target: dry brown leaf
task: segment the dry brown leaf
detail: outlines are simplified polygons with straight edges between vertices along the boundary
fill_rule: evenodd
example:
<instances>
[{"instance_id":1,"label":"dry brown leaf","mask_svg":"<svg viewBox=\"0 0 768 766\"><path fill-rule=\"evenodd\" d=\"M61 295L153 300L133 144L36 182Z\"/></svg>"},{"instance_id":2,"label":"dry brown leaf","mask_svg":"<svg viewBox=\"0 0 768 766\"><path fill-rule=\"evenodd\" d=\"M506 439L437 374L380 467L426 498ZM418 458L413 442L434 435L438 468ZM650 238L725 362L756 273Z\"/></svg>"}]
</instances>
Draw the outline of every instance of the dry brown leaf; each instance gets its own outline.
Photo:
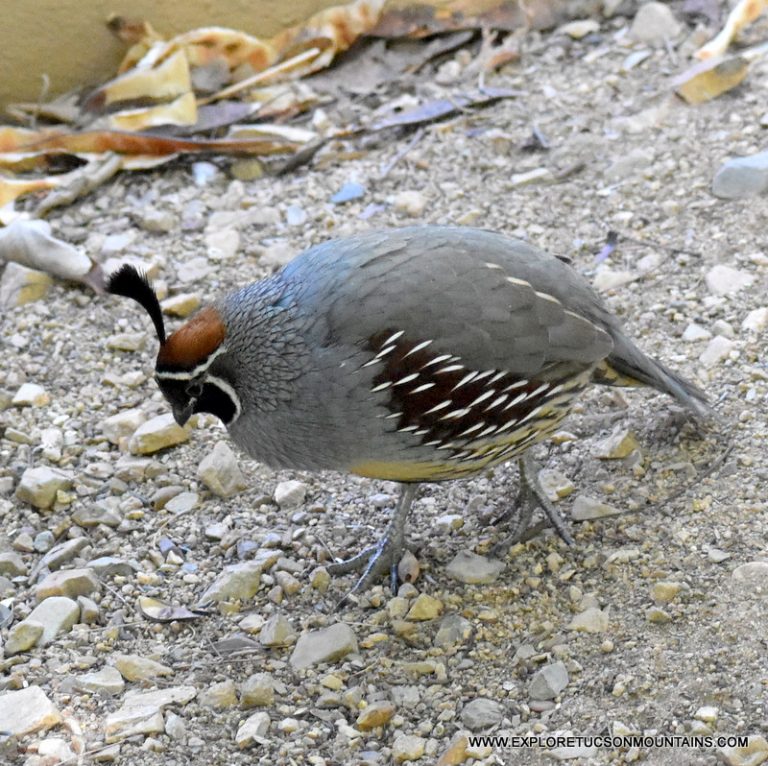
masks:
<instances>
[{"instance_id":1,"label":"dry brown leaf","mask_svg":"<svg viewBox=\"0 0 768 766\"><path fill-rule=\"evenodd\" d=\"M138 599L138 608L142 615L147 619L154 622L165 623L176 621L185 621L199 619L204 616L204 612L194 612L184 606L172 605L147 596L143 596Z\"/></svg>"},{"instance_id":2,"label":"dry brown leaf","mask_svg":"<svg viewBox=\"0 0 768 766\"><path fill-rule=\"evenodd\" d=\"M159 156L177 153L192 153L209 152L266 155L294 152L300 145L289 142L281 143L265 140L206 139L180 138L142 133L136 133L102 130L77 133L58 134L33 143L26 148L36 151L55 151L73 154L103 153L110 151L120 154L140 154L154 156Z\"/></svg>"},{"instance_id":3,"label":"dry brown leaf","mask_svg":"<svg viewBox=\"0 0 768 766\"><path fill-rule=\"evenodd\" d=\"M701 60L709 60L723 55L731 43L741 30L759 17L768 7L768 0L741 0L730 13L723 28L719 34L696 52L694 56Z\"/></svg>"},{"instance_id":4,"label":"dry brown leaf","mask_svg":"<svg viewBox=\"0 0 768 766\"><path fill-rule=\"evenodd\" d=\"M127 131L138 131L166 125L193 125L197 122L198 114L196 99L192 92L187 92L173 101L155 106L130 110L126 110L110 115L107 120L108 125L111 129Z\"/></svg>"},{"instance_id":5,"label":"dry brown leaf","mask_svg":"<svg viewBox=\"0 0 768 766\"><path fill-rule=\"evenodd\" d=\"M188 60L184 51L177 51L154 67L138 65L95 91L88 99L87 108L98 109L104 106L118 102L140 99L150 99L157 100L173 98L191 92L191 83Z\"/></svg>"},{"instance_id":6,"label":"dry brown leaf","mask_svg":"<svg viewBox=\"0 0 768 766\"><path fill-rule=\"evenodd\" d=\"M47 191L55 187L59 182L57 176L34 179L17 179L0 176L0 207L26 194L43 191Z\"/></svg>"},{"instance_id":7,"label":"dry brown leaf","mask_svg":"<svg viewBox=\"0 0 768 766\"><path fill-rule=\"evenodd\" d=\"M740 55L723 60L714 59L698 62L676 78L673 82L674 89L688 104L695 105L707 102L732 89L741 83L747 76L750 65L749 61Z\"/></svg>"}]
</instances>

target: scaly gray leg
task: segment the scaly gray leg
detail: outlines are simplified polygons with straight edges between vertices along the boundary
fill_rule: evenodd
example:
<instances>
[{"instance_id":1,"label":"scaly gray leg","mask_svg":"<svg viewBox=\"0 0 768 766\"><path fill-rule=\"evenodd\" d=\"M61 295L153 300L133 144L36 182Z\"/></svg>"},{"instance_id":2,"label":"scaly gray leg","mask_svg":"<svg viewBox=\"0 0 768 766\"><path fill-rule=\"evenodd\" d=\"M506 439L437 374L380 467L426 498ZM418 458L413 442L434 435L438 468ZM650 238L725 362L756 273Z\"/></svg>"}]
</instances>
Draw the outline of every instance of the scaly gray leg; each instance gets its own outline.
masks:
<instances>
[{"instance_id":1,"label":"scaly gray leg","mask_svg":"<svg viewBox=\"0 0 768 766\"><path fill-rule=\"evenodd\" d=\"M520 491L513 507L517 512L517 517L511 533L492 548L491 554L496 557L503 557L513 544L529 537L526 533L532 516L536 507L542 508L550 522L560 537L569 545L573 545L574 541L569 531L565 520L560 512L548 498L538 479L538 472L532 459L526 454L518 459L518 465L520 477ZM501 517L498 521L506 521L512 516L512 509Z\"/></svg>"},{"instance_id":2,"label":"scaly gray leg","mask_svg":"<svg viewBox=\"0 0 768 766\"><path fill-rule=\"evenodd\" d=\"M397 593L397 567L406 549L405 542L405 530L407 517L418 488L418 484L403 484L393 516L385 533L377 544L366 549L350 559L328 565L327 569L332 576L362 570L362 575L348 595L357 594L369 588L374 581L388 572L393 593Z\"/></svg>"}]
</instances>

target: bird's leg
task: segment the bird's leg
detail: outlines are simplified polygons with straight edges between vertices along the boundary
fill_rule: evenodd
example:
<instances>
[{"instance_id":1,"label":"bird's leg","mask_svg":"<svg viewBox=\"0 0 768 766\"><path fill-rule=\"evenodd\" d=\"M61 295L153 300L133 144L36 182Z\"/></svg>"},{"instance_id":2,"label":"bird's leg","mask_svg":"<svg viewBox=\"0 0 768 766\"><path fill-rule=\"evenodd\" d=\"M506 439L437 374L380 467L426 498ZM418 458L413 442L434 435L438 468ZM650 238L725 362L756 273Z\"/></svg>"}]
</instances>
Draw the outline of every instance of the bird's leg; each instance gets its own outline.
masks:
<instances>
[{"instance_id":1,"label":"bird's leg","mask_svg":"<svg viewBox=\"0 0 768 766\"><path fill-rule=\"evenodd\" d=\"M562 515L547 496L538 479L538 472L531 458L526 454L517 459L520 477L520 489L514 507L517 511L517 517L512 533L493 547L492 554L497 557L503 557L512 545L527 537L526 532L535 508L540 506L559 536L569 545L573 545L574 541ZM507 520L511 514L507 512L501 517L501 521Z\"/></svg>"},{"instance_id":2,"label":"bird's leg","mask_svg":"<svg viewBox=\"0 0 768 766\"><path fill-rule=\"evenodd\" d=\"M362 570L362 575L349 593L354 594L364 591L377 579L386 573L390 574L390 583L394 594L397 590L397 567L405 551L405 530L408 514L417 491L417 484L403 484L401 489L396 508L385 533L377 544L366 549L352 558L326 566L329 572L333 575Z\"/></svg>"}]
</instances>

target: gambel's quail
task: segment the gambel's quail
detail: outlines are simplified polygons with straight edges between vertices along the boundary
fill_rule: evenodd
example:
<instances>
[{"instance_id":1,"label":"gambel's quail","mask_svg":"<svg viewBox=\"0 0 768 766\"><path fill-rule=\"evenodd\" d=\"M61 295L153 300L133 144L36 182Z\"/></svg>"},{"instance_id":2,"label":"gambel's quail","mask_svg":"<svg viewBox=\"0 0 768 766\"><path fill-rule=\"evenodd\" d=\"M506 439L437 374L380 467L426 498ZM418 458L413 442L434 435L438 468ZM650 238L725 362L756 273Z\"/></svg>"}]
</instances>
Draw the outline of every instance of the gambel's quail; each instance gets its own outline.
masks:
<instances>
[{"instance_id":1,"label":"gambel's quail","mask_svg":"<svg viewBox=\"0 0 768 766\"><path fill-rule=\"evenodd\" d=\"M636 347L585 280L566 263L525 242L488 231L444 226L420 226L362 234L317 245L300 255L274 275L212 302L167 338L158 299L146 278L126 264L110 278L108 291L137 300L152 317L160 342L154 375L180 425L194 413L211 412L224 422L234 442L255 459L276 468L341 471L403 483L391 525L380 544L332 568L335 572L364 570L355 590L363 590L379 575L393 571L404 550L406 520L418 483L466 478L503 461L518 458L521 480L519 516L509 542L524 532L535 506L540 505L563 538L571 541L564 522L545 494L524 455L527 449L553 432L567 414L575 397L589 384L649 386L672 396L698 417L710 416L703 392Z\"/></svg>"}]
</instances>

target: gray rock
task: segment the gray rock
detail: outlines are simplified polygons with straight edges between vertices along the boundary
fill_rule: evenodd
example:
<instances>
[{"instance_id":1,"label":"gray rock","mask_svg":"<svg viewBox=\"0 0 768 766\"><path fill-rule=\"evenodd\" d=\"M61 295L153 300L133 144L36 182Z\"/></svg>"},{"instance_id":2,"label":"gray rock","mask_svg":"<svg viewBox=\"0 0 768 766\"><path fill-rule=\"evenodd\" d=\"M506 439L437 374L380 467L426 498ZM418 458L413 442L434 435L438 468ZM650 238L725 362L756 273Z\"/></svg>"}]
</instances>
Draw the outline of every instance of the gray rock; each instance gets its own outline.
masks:
<instances>
[{"instance_id":1,"label":"gray rock","mask_svg":"<svg viewBox=\"0 0 768 766\"><path fill-rule=\"evenodd\" d=\"M586 495L579 495L575 497L571 514L571 518L576 521L580 521L596 519L621 514L620 510L597 499Z\"/></svg>"},{"instance_id":2,"label":"gray rock","mask_svg":"<svg viewBox=\"0 0 768 766\"><path fill-rule=\"evenodd\" d=\"M569 682L569 678L567 670L563 662L558 661L545 666L534 674L529 685L529 696L534 700L550 700L556 698Z\"/></svg>"},{"instance_id":3,"label":"gray rock","mask_svg":"<svg viewBox=\"0 0 768 766\"><path fill-rule=\"evenodd\" d=\"M754 277L751 273L729 266L722 264L717 264L710 269L705 276L705 280L708 288L713 294L721 296L731 295L751 286L754 282Z\"/></svg>"},{"instance_id":4,"label":"gray rock","mask_svg":"<svg viewBox=\"0 0 768 766\"><path fill-rule=\"evenodd\" d=\"M426 740L422 737L415 735L409 735L400 733L396 736L392 744L392 757L395 763L402 763L410 761L417 761L424 755L426 747Z\"/></svg>"},{"instance_id":5,"label":"gray rock","mask_svg":"<svg viewBox=\"0 0 768 766\"><path fill-rule=\"evenodd\" d=\"M463 706L461 713L461 719L464 725L472 731L479 731L495 726L501 722L504 714L504 709L501 704L493 700L485 698L477 698Z\"/></svg>"},{"instance_id":6,"label":"gray rock","mask_svg":"<svg viewBox=\"0 0 768 766\"><path fill-rule=\"evenodd\" d=\"M44 388L40 385L28 382L21 385L11 400L12 406L21 407L43 406L49 403L50 398Z\"/></svg>"},{"instance_id":7,"label":"gray rock","mask_svg":"<svg viewBox=\"0 0 768 766\"><path fill-rule=\"evenodd\" d=\"M43 632L38 642L38 646L44 646L51 642L57 635L70 629L79 620L80 608L75 600L63 596L53 596L44 599L30 614L27 619L40 623L43 627Z\"/></svg>"},{"instance_id":8,"label":"gray rock","mask_svg":"<svg viewBox=\"0 0 768 766\"><path fill-rule=\"evenodd\" d=\"M100 586L98 581L91 569L83 568L61 570L51 573L35 587L35 594L38 601L42 601L52 596L65 596L75 598L80 595L89 595L99 590Z\"/></svg>"},{"instance_id":9,"label":"gray rock","mask_svg":"<svg viewBox=\"0 0 768 766\"><path fill-rule=\"evenodd\" d=\"M172 712L169 712L166 717L165 726L165 732L170 738L184 744L187 739L187 731L184 719Z\"/></svg>"},{"instance_id":10,"label":"gray rock","mask_svg":"<svg viewBox=\"0 0 768 766\"><path fill-rule=\"evenodd\" d=\"M78 508L73 512L72 517L73 522L79 526L85 528L95 527L101 525L109 527L118 527L122 521L121 516L111 509L99 503L91 503L86 506L82 506Z\"/></svg>"},{"instance_id":11,"label":"gray rock","mask_svg":"<svg viewBox=\"0 0 768 766\"><path fill-rule=\"evenodd\" d=\"M295 648L290 658L290 665L296 669L303 669L316 664L336 661L351 653L358 651L357 639L351 627L344 623L337 623L326 628L306 633L299 637Z\"/></svg>"},{"instance_id":12,"label":"gray rock","mask_svg":"<svg viewBox=\"0 0 768 766\"><path fill-rule=\"evenodd\" d=\"M215 709L225 709L233 707L237 704L237 691L234 683L230 678L213 684L201 692L198 697L198 703L203 706Z\"/></svg>"},{"instance_id":13,"label":"gray rock","mask_svg":"<svg viewBox=\"0 0 768 766\"><path fill-rule=\"evenodd\" d=\"M109 666L105 666L101 670L83 675L76 679L76 684L77 688L83 691L107 695L110 696L122 693L125 687L125 683L120 673L115 667Z\"/></svg>"},{"instance_id":14,"label":"gray rock","mask_svg":"<svg viewBox=\"0 0 768 766\"><path fill-rule=\"evenodd\" d=\"M127 441L134 433L147 419L146 413L137 408L122 411L105 419L101 423L101 430L109 441L113 444L120 446L124 444L127 446Z\"/></svg>"},{"instance_id":15,"label":"gray rock","mask_svg":"<svg viewBox=\"0 0 768 766\"><path fill-rule=\"evenodd\" d=\"M45 510L49 509L53 506L58 491L70 489L72 482L71 476L63 471L45 466L41 466L33 468L29 468L24 471L15 493L18 499L29 503L38 509Z\"/></svg>"},{"instance_id":16,"label":"gray rock","mask_svg":"<svg viewBox=\"0 0 768 766\"><path fill-rule=\"evenodd\" d=\"M768 586L768 561L753 561L737 566L732 573L732 578L736 581L741 583L748 584Z\"/></svg>"},{"instance_id":17,"label":"gray rock","mask_svg":"<svg viewBox=\"0 0 768 766\"><path fill-rule=\"evenodd\" d=\"M568 626L568 630L591 633L598 633L608 630L608 615L597 607L589 607L573 617Z\"/></svg>"},{"instance_id":18,"label":"gray rock","mask_svg":"<svg viewBox=\"0 0 768 766\"><path fill-rule=\"evenodd\" d=\"M141 209L137 214L137 222L144 230L155 233L167 233L173 230L177 224L177 217L172 212L165 210L159 210L149 207Z\"/></svg>"},{"instance_id":19,"label":"gray rock","mask_svg":"<svg viewBox=\"0 0 768 766\"><path fill-rule=\"evenodd\" d=\"M255 741L264 737L268 732L271 722L269 714L265 712L257 712L252 715L240 725L235 736L235 741L239 748L243 749L254 744Z\"/></svg>"},{"instance_id":20,"label":"gray rock","mask_svg":"<svg viewBox=\"0 0 768 766\"><path fill-rule=\"evenodd\" d=\"M39 622L28 618L12 626L9 632L4 647L5 655L9 657L29 650L37 644L44 631L44 626Z\"/></svg>"},{"instance_id":21,"label":"gray rock","mask_svg":"<svg viewBox=\"0 0 768 766\"><path fill-rule=\"evenodd\" d=\"M189 437L189 433L187 429L180 426L175 421L172 413L166 413L155 417L145 422L134 432L129 441L128 448L134 454L142 455L151 454L187 441Z\"/></svg>"},{"instance_id":22,"label":"gray rock","mask_svg":"<svg viewBox=\"0 0 768 766\"><path fill-rule=\"evenodd\" d=\"M257 673L252 675L242 683L240 693L240 704L242 708L263 707L271 706L273 704L275 691L274 687L275 683L274 679L270 673Z\"/></svg>"},{"instance_id":23,"label":"gray rock","mask_svg":"<svg viewBox=\"0 0 768 766\"><path fill-rule=\"evenodd\" d=\"M21 737L34 732L46 730L60 723L62 719L59 712L40 687L36 686L30 686L24 689L7 692L0 694L0 720L3 732L7 736Z\"/></svg>"},{"instance_id":24,"label":"gray rock","mask_svg":"<svg viewBox=\"0 0 768 766\"><path fill-rule=\"evenodd\" d=\"M35 550L40 553L47 553L53 546L55 539L53 533L48 530L44 530L34 537L33 543Z\"/></svg>"},{"instance_id":25,"label":"gray rock","mask_svg":"<svg viewBox=\"0 0 768 766\"><path fill-rule=\"evenodd\" d=\"M434 640L434 645L439 648L449 648L465 642L471 637L472 631L472 626L470 622L459 614L449 614L444 617L436 634Z\"/></svg>"},{"instance_id":26,"label":"gray rock","mask_svg":"<svg viewBox=\"0 0 768 766\"><path fill-rule=\"evenodd\" d=\"M79 622L86 624L94 624L98 622L100 612L99 607L93 600L85 596L78 596L77 602L80 607L80 613Z\"/></svg>"},{"instance_id":27,"label":"gray rock","mask_svg":"<svg viewBox=\"0 0 768 766\"><path fill-rule=\"evenodd\" d=\"M706 367L713 367L727 359L735 347L735 342L721 335L717 335L710 340L705 349L699 357L699 361Z\"/></svg>"},{"instance_id":28,"label":"gray rock","mask_svg":"<svg viewBox=\"0 0 768 766\"><path fill-rule=\"evenodd\" d=\"M0 554L0 574L10 577L22 576L27 574L27 568L20 554L14 551L2 551Z\"/></svg>"},{"instance_id":29,"label":"gray rock","mask_svg":"<svg viewBox=\"0 0 768 766\"><path fill-rule=\"evenodd\" d=\"M307 485L302 482L294 480L279 482L274 493L274 500L281 509L293 509L301 506L304 502L306 494Z\"/></svg>"},{"instance_id":30,"label":"gray rock","mask_svg":"<svg viewBox=\"0 0 768 766\"><path fill-rule=\"evenodd\" d=\"M446 567L446 571L448 575L461 582L469 584L488 584L494 582L505 567L504 562L478 555L470 551L460 551Z\"/></svg>"},{"instance_id":31,"label":"gray rock","mask_svg":"<svg viewBox=\"0 0 768 766\"><path fill-rule=\"evenodd\" d=\"M713 180L712 193L716 196L723 199L737 199L764 194L768 188L768 150L744 157L740 157L727 160L717 171Z\"/></svg>"},{"instance_id":32,"label":"gray rock","mask_svg":"<svg viewBox=\"0 0 768 766\"><path fill-rule=\"evenodd\" d=\"M126 694L121 708L106 717L104 727L106 742L111 743L136 735L159 734L164 731L163 710L169 705L185 705L197 695L197 690L191 686L179 686L149 691L133 691Z\"/></svg>"},{"instance_id":33,"label":"gray rock","mask_svg":"<svg viewBox=\"0 0 768 766\"><path fill-rule=\"evenodd\" d=\"M149 658L138 655L116 654L112 660L117 671L129 682L138 681L151 681L161 677L166 677L173 674L173 670L169 667Z\"/></svg>"},{"instance_id":34,"label":"gray rock","mask_svg":"<svg viewBox=\"0 0 768 766\"><path fill-rule=\"evenodd\" d=\"M280 551L260 549L252 560L228 566L224 570L207 589L200 599L201 603L237 600L245 601L251 599L259 589L262 573L274 565L280 556Z\"/></svg>"},{"instance_id":35,"label":"gray rock","mask_svg":"<svg viewBox=\"0 0 768 766\"><path fill-rule=\"evenodd\" d=\"M668 6L660 2L648 2L639 7L631 26L630 34L634 39L647 44L660 47L664 45L665 41L672 40L680 34L682 27Z\"/></svg>"},{"instance_id":36,"label":"gray rock","mask_svg":"<svg viewBox=\"0 0 768 766\"><path fill-rule=\"evenodd\" d=\"M233 451L225 441L219 441L208 455L200 462L197 473L198 478L215 494L222 497L229 497L247 488L247 483L241 471L236 457Z\"/></svg>"},{"instance_id":37,"label":"gray rock","mask_svg":"<svg viewBox=\"0 0 768 766\"><path fill-rule=\"evenodd\" d=\"M99 578L110 577L117 575L130 576L137 572L138 567L124 560L114 556L103 556L89 561L87 565Z\"/></svg>"},{"instance_id":38,"label":"gray rock","mask_svg":"<svg viewBox=\"0 0 768 766\"><path fill-rule=\"evenodd\" d=\"M259 636L259 640L263 646L272 647L281 647L293 644L297 638L297 634L291 622L282 614L275 614L267 620L262 627Z\"/></svg>"}]
</instances>

